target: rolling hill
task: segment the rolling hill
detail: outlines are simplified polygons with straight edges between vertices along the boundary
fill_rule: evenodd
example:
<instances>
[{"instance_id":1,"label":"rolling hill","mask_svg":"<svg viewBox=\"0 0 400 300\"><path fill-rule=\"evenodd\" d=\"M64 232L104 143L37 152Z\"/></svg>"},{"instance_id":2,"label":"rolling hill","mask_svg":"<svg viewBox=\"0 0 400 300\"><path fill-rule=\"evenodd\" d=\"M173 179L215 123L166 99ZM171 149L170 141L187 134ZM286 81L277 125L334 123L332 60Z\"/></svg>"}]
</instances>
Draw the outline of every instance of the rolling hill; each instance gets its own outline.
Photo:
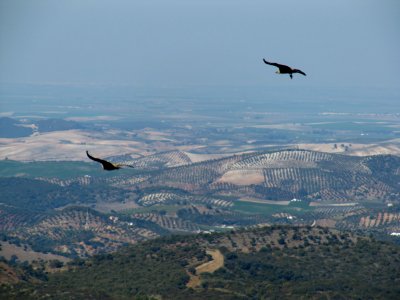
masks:
<instances>
[{"instance_id":1,"label":"rolling hill","mask_svg":"<svg viewBox=\"0 0 400 300\"><path fill-rule=\"evenodd\" d=\"M161 169L159 173L149 179L152 185L164 185L183 189L192 192L216 192L220 194L229 193L241 197L249 195L263 199L282 200L289 200L295 198L309 199L311 201L364 201L369 200L388 201L396 198L400 192L400 157L388 155L358 157L304 150L285 150L267 153L253 153L229 156L229 157Z\"/></svg>"},{"instance_id":2,"label":"rolling hill","mask_svg":"<svg viewBox=\"0 0 400 300\"><path fill-rule=\"evenodd\" d=\"M165 152L127 161L137 168L118 172L102 172L97 165L89 163L80 165L76 162L38 162L24 163L12 161L0 162L7 169L0 178L2 197L0 201L0 234L13 243L27 244L35 250L75 257L83 257L104 251L112 251L126 243L133 243L166 234L224 230L228 228L261 224L284 224L302 226L314 224L345 230L360 230L386 236L394 232L400 232L399 204L400 186L400 157L388 155L357 157L303 150L286 149L278 151L257 152L206 159L197 157L195 163L187 152Z\"/></svg>"}]
</instances>

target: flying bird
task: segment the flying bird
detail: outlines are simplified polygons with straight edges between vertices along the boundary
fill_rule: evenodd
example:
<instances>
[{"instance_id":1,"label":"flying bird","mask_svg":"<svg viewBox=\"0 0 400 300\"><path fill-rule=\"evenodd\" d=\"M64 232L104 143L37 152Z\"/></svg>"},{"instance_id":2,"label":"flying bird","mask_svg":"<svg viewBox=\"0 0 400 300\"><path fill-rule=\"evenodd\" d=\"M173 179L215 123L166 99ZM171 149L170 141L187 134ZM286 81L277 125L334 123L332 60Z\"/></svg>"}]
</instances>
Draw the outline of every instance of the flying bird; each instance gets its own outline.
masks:
<instances>
[{"instance_id":1,"label":"flying bird","mask_svg":"<svg viewBox=\"0 0 400 300\"><path fill-rule=\"evenodd\" d=\"M124 166L125 166L133 168L135 167L129 165L123 164L117 164L109 162L105 160L94 157L90 155L88 151L86 151L87 156L92 160L102 164L104 170L110 171L119 169Z\"/></svg>"},{"instance_id":2,"label":"flying bird","mask_svg":"<svg viewBox=\"0 0 400 300\"><path fill-rule=\"evenodd\" d=\"M291 79L293 78L293 73L299 73L305 76L307 75L302 71L298 69L294 69L286 65L279 64L277 63L273 63L269 62L264 59L263 58L264 63L270 65L274 66L278 68L278 72L277 70L276 73L281 74L289 74Z\"/></svg>"}]
</instances>

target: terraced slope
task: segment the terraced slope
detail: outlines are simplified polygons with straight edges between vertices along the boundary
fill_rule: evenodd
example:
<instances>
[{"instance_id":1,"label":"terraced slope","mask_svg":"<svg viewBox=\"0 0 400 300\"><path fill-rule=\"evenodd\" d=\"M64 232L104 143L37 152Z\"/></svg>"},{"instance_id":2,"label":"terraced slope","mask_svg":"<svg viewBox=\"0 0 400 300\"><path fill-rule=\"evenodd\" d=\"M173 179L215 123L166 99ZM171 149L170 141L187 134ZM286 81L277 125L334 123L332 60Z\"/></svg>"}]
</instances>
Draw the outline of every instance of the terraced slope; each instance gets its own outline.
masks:
<instances>
[{"instance_id":1,"label":"terraced slope","mask_svg":"<svg viewBox=\"0 0 400 300\"><path fill-rule=\"evenodd\" d=\"M298 225L313 224L348 229L374 230L386 234L399 231L400 224L397 217L400 194L400 157L385 155L366 157L356 157L302 150L283 150L279 151L250 153L190 163L183 152L168 152L137 160L150 163L142 165L150 170L131 170L127 172L105 173L100 170L98 175L56 178L41 176L37 179L10 177L0 177L0 233L14 243L27 243L36 249L79 256L115 249L125 243L133 243L173 231L191 232L206 229L219 230L228 226L247 226L259 224L294 224ZM297 207L288 202L294 198L302 199L302 207ZM309 202L326 206L318 207L308 207ZM373 210L370 205L377 205L381 206ZM52 167L51 163L45 163L46 168ZM94 208L98 209L105 213L95 212ZM19 167L29 168L31 164ZM393 209L388 208L388 204L393 205Z\"/></svg>"},{"instance_id":2,"label":"terraced slope","mask_svg":"<svg viewBox=\"0 0 400 300\"><path fill-rule=\"evenodd\" d=\"M58 212L26 215L17 212L13 213L3 209L4 222L2 222L2 231L7 234L7 240L14 242L28 244L36 251L41 252L49 252L56 253L68 256L85 256L106 251L113 251L117 249L122 245L126 243L133 243L157 237L168 232L153 222L148 222L139 218L135 218L127 220L121 220L117 217L112 216L108 217L93 210L87 208L71 207Z\"/></svg>"},{"instance_id":3,"label":"terraced slope","mask_svg":"<svg viewBox=\"0 0 400 300\"><path fill-rule=\"evenodd\" d=\"M149 170L152 169L156 169L173 167L190 164L192 162L189 156L185 153L181 151L170 151L166 152L160 153L129 161L123 161L136 168Z\"/></svg>"},{"instance_id":4,"label":"terraced slope","mask_svg":"<svg viewBox=\"0 0 400 300\"><path fill-rule=\"evenodd\" d=\"M228 191L239 196L251 195L266 199L289 200L296 197L305 199L325 201L356 201L375 200L386 201L400 194L400 170L400 157L385 155L370 157L357 157L303 150L285 150L268 153L261 153L247 154L182 166L164 171L152 178L152 184L172 186L184 189L188 191L198 191L211 190Z\"/></svg>"},{"instance_id":5,"label":"terraced slope","mask_svg":"<svg viewBox=\"0 0 400 300\"><path fill-rule=\"evenodd\" d=\"M195 224L191 222L182 220L183 219L169 216L164 216L159 214L151 213L143 213L141 214L134 214L132 217L136 219L140 219L153 222L166 229L173 231L181 231L194 232L199 230L201 228Z\"/></svg>"},{"instance_id":6,"label":"terraced slope","mask_svg":"<svg viewBox=\"0 0 400 300\"><path fill-rule=\"evenodd\" d=\"M232 201L227 200L216 197L209 196L195 195L184 193L179 194L171 192L165 192L161 190L159 193L144 193L144 195L137 200L137 203L143 206L151 206L161 204L200 204L209 205L215 207L219 207L226 208L232 206Z\"/></svg>"},{"instance_id":7,"label":"terraced slope","mask_svg":"<svg viewBox=\"0 0 400 300\"><path fill-rule=\"evenodd\" d=\"M271 152L250 153L192 163L189 156L185 153L180 151L173 151L156 154L130 161L137 169L104 177L86 176L64 179L41 177L37 179L65 187L78 185L83 186L106 185L130 190L164 186L181 189L198 194L210 193L216 195L220 194L238 197L251 197L274 200L288 200L295 198L324 201L391 201L400 195L400 158L396 156L386 155L363 157L358 157L304 150L283 150ZM172 200L156 197L154 204ZM6 191L10 184L5 182L3 187ZM141 200L143 204L152 203L145 199ZM55 187L46 186L50 189Z\"/></svg>"}]
</instances>

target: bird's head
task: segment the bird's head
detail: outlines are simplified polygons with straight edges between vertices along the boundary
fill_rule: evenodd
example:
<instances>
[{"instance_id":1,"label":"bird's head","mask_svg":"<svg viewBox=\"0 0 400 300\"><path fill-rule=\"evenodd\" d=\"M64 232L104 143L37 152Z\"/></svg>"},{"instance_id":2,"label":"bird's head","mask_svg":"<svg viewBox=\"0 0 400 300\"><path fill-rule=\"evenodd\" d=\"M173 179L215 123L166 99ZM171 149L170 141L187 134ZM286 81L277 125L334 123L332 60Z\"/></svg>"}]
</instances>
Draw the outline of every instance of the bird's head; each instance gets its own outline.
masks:
<instances>
[{"instance_id":1,"label":"bird's head","mask_svg":"<svg viewBox=\"0 0 400 300\"><path fill-rule=\"evenodd\" d=\"M279 68L275 73L278 74L280 74Z\"/></svg>"}]
</instances>

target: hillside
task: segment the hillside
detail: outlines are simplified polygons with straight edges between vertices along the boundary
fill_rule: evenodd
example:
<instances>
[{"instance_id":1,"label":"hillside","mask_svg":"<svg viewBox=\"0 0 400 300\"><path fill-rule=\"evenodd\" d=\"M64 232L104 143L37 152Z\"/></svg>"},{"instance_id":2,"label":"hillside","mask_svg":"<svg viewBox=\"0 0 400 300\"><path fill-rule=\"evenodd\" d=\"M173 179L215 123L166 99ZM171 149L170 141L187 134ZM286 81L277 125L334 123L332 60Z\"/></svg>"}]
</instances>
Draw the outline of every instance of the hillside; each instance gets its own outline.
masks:
<instances>
[{"instance_id":1,"label":"hillside","mask_svg":"<svg viewBox=\"0 0 400 300\"><path fill-rule=\"evenodd\" d=\"M393 201L400 196L400 157L389 155L358 157L344 155L303 150L282 150L270 152L257 152L230 156L208 160L193 162L187 153L179 151L165 152L136 159L124 157L114 157L111 161L128 163L136 168L136 170L124 170L118 173L108 174L106 183L127 189L141 189L151 187L167 187L180 189L187 192L199 194L230 195L238 198L249 197L268 200L290 200L294 198L300 198L305 200L331 203L336 202L354 202L377 201L383 203ZM100 184L98 168L92 168L93 164L77 164L68 166L66 162L43 162L42 168L46 167L46 171L40 169L39 163L21 163L9 161L4 161L0 164L4 167L3 176L18 176L25 175L44 180L64 186L74 183L81 184ZM58 180L65 178L65 174L70 174L68 180ZM114 183L110 182L114 174ZM81 177L90 174L86 179Z\"/></svg>"},{"instance_id":2,"label":"hillside","mask_svg":"<svg viewBox=\"0 0 400 300\"><path fill-rule=\"evenodd\" d=\"M342 201L389 200L399 195L400 191L398 184L400 180L400 157L386 155L366 157L358 157L301 150L284 150L275 152L238 155L168 169L153 178L153 183L181 188L190 191L216 191L220 194L234 194L239 197L250 195L254 197L275 200L289 200L293 198L299 198L320 201Z\"/></svg>"},{"instance_id":3,"label":"hillside","mask_svg":"<svg viewBox=\"0 0 400 300\"><path fill-rule=\"evenodd\" d=\"M26 210L0 206L0 212L2 216L1 229L2 238L14 244L21 245L28 245L35 251L41 253L47 253L49 252L70 257L83 257L98 253L114 251L124 244L133 244L137 242L153 238L168 233L168 230L164 229L155 222L148 221L142 218L129 218L131 217L120 218L106 215L98 212L91 209L79 207L70 207L49 213L37 213Z\"/></svg>"},{"instance_id":4,"label":"hillside","mask_svg":"<svg viewBox=\"0 0 400 300\"><path fill-rule=\"evenodd\" d=\"M33 132L32 128L24 126L25 124L22 123L18 120L6 117L0 117L0 138L14 138L25 137L31 135Z\"/></svg>"},{"instance_id":5,"label":"hillside","mask_svg":"<svg viewBox=\"0 0 400 300\"><path fill-rule=\"evenodd\" d=\"M84 128L82 125L77 122L60 119L46 119L44 120L38 120L35 125L37 126L39 132L44 132L59 131L76 129L80 129Z\"/></svg>"},{"instance_id":6,"label":"hillside","mask_svg":"<svg viewBox=\"0 0 400 300\"><path fill-rule=\"evenodd\" d=\"M25 119L23 121L7 117L0 117L0 138L15 138L26 137L38 132L44 132L59 131L75 129L82 129L85 127L80 124L73 121L69 121L61 119L49 119L31 120L29 121Z\"/></svg>"},{"instance_id":7,"label":"hillside","mask_svg":"<svg viewBox=\"0 0 400 300\"><path fill-rule=\"evenodd\" d=\"M121 249L116 253L96 256L85 261L77 260L70 264L67 271L50 274L38 284L22 283L2 286L0 294L9 299L39 299L45 296L51 299L147 299L146 296L158 299L292 299L364 299L368 298L381 299L397 299L400 292L397 282L400 275L400 246L375 241L362 236L315 227L295 227L277 226L227 232L223 234L188 236L176 236L154 240Z\"/></svg>"},{"instance_id":8,"label":"hillside","mask_svg":"<svg viewBox=\"0 0 400 300\"><path fill-rule=\"evenodd\" d=\"M116 172L103 172L96 163L58 162L29 162L3 161L0 182L2 197L0 201L0 234L11 243L27 244L36 251L47 251L72 257L83 257L104 251L113 251L125 243L133 243L166 234L222 231L231 228L261 224L318 225L344 230L359 230L385 237L400 231L400 185L400 157L388 155L357 157L303 150L282 150L232 155L205 160L206 156L193 156L186 152L170 151L135 159L123 156L119 158L137 167L133 169L127 169ZM111 161L119 161L117 156Z\"/></svg>"}]
</instances>

